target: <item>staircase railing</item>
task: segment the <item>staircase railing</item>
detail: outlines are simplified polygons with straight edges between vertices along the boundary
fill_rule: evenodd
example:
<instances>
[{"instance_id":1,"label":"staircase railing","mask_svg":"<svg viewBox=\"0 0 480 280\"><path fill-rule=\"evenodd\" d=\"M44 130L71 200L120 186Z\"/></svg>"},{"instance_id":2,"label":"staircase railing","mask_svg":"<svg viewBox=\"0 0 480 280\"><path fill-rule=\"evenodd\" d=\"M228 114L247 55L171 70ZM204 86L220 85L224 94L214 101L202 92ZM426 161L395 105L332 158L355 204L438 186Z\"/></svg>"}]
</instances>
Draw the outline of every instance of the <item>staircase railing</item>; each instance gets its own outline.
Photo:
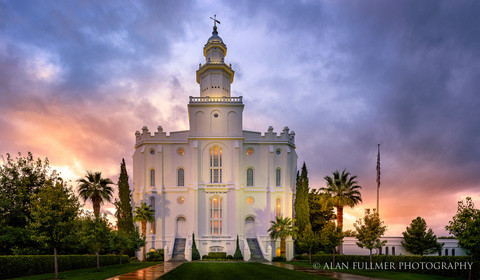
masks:
<instances>
[{"instance_id":1,"label":"staircase railing","mask_svg":"<svg viewBox=\"0 0 480 280\"><path fill-rule=\"evenodd\" d=\"M265 249L262 242L261 243L260 238L258 234L256 232L256 239L261 251L263 258L265 258L267 260L271 261L271 252L269 257L269 255L267 250L265 250Z\"/></svg>"}]
</instances>

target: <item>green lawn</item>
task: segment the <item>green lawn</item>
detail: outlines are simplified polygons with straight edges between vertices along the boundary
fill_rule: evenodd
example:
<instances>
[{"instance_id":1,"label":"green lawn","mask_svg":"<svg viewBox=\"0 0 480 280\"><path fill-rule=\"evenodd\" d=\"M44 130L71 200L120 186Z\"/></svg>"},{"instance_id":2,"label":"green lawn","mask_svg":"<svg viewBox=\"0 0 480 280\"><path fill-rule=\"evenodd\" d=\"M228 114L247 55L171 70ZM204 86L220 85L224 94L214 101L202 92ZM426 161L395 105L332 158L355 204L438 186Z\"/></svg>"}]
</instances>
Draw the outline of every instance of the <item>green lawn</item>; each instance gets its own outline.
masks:
<instances>
[{"instance_id":1,"label":"green lawn","mask_svg":"<svg viewBox=\"0 0 480 280\"><path fill-rule=\"evenodd\" d=\"M228 280L241 279L262 280L266 279L285 280L308 280L331 279L323 277L276 267L257 263L207 263L193 262L191 263L185 263L173 270L162 276L160 279L165 280L190 279L203 280Z\"/></svg>"},{"instance_id":2,"label":"green lawn","mask_svg":"<svg viewBox=\"0 0 480 280\"><path fill-rule=\"evenodd\" d=\"M333 270L335 271L365 276L375 278L379 278L397 280L408 280L412 279L419 280L459 280L464 278L456 278L441 276L430 275L410 273L390 271L386 270L376 270L370 271L366 270L344 269L340 270L338 269ZM285 262L290 264L299 266L312 267L308 262Z\"/></svg>"},{"instance_id":3,"label":"green lawn","mask_svg":"<svg viewBox=\"0 0 480 280\"><path fill-rule=\"evenodd\" d=\"M96 280L105 279L122 274L137 270L154 265L159 264L158 262L137 262L136 264L130 263L121 265L113 265L100 267L100 272L97 272L96 268L90 268L68 271L63 272L59 272L59 279L85 280ZM14 279L39 280L50 279L54 279L54 273L49 274L45 274L25 277L18 278Z\"/></svg>"}]
</instances>

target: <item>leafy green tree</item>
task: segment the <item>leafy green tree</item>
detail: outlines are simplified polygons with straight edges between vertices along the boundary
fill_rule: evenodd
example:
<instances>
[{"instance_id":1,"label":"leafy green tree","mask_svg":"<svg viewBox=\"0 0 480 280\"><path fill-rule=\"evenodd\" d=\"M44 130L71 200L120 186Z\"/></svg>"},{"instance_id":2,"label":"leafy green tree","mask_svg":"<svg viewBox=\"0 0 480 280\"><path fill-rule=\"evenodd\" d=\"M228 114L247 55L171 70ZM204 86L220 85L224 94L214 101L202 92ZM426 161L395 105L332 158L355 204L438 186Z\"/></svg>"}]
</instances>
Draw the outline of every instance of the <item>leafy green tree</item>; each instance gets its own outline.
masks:
<instances>
[{"instance_id":1,"label":"leafy green tree","mask_svg":"<svg viewBox=\"0 0 480 280\"><path fill-rule=\"evenodd\" d=\"M47 158L43 160L39 158L35 160L31 152L28 152L27 156L22 156L20 152L16 158L12 158L10 154L6 153L6 158L2 155L0 165L0 255L8 254L12 254L12 249L16 248L17 250L24 251L23 249L36 246L27 227L31 219L31 208L32 196L45 186L45 183L49 180L53 182L59 180L59 174L49 166L49 162Z\"/></svg>"},{"instance_id":2,"label":"leafy green tree","mask_svg":"<svg viewBox=\"0 0 480 280\"><path fill-rule=\"evenodd\" d=\"M298 228L298 232L301 233L305 230L310 223L310 216L308 196L309 194L309 185L308 172L304 161L301 171L301 173L297 172L295 199L294 207L295 209L295 224Z\"/></svg>"},{"instance_id":3,"label":"leafy green tree","mask_svg":"<svg viewBox=\"0 0 480 280\"><path fill-rule=\"evenodd\" d=\"M233 258L236 260L243 260L243 256L240 249L239 242L239 238L237 233L236 246L235 252Z\"/></svg>"},{"instance_id":4,"label":"leafy green tree","mask_svg":"<svg viewBox=\"0 0 480 280\"><path fill-rule=\"evenodd\" d=\"M100 215L92 217L90 214L86 214L83 218L81 231L82 231L80 235L82 239L81 241L83 245L91 251L95 252L97 259L97 271L100 271L99 255L102 249L109 244L112 237L112 232L111 225L105 216Z\"/></svg>"},{"instance_id":5,"label":"leafy green tree","mask_svg":"<svg viewBox=\"0 0 480 280\"><path fill-rule=\"evenodd\" d=\"M462 200L458 202L457 214L453 217L446 229L451 234L458 238L458 243L461 247L471 251L473 258L479 259L480 253L480 210L475 208L471 197L467 197L464 203Z\"/></svg>"},{"instance_id":6,"label":"leafy green tree","mask_svg":"<svg viewBox=\"0 0 480 280\"><path fill-rule=\"evenodd\" d=\"M65 244L70 243L75 229L75 220L78 214L80 205L77 198L74 193L67 188L61 181L54 182L47 181L44 189L41 189L38 193L33 195L31 206L31 222L29 226L33 233L32 237L41 244L46 247L53 247L54 257L54 263L55 279L58 279L58 272L57 249Z\"/></svg>"},{"instance_id":7,"label":"leafy green tree","mask_svg":"<svg viewBox=\"0 0 480 280\"><path fill-rule=\"evenodd\" d=\"M372 265L372 250L375 248L380 248L386 244L386 240L381 241L381 237L383 236L385 232L387 227L382 225L383 223L375 209L370 213L370 209L366 209L364 219L360 219L355 222L354 226L357 232L356 237L358 241L356 244L360 247L369 249L370 255L370 270Z\"/></svg>"},{"instance_id":8,"label":"leafy green tree","mask_svg":"<svg viewBox=\"0 0 480 280\"><path fill-rule=\"evenodd\" d=\"M331 221L330 221L325 224L325 225L320 232L320 244L324 247L326 252L333 252L333 266L335 266L335 253L336 249L335 248L340 244L343 239L344 235L342 233L341 229L335 225L335 223Z\"/></svg>"},{"instance_id":9,"label":"leafy green tree","mask_svg":"<svg viewBox=\"0 0 480 280\"><path fill-rule=\"evenodd\" d=\"M200 260L200 254L196 246L195 237L194 232L192 235L192 260Z\"/></svg>"},{"instance_id":10,"label":"leafy green tree","mask_svg":"<svg viewBox=\"0 0 480 280\"><path fill-rule=\"evenodd\" d=\"M327 186L319 189L328 195L325 200L326 204L331 206L336 207L337 213L337 225L343 231L343 208L348 206L353 208L353 207L362 202L361 194L359 190L363 187L357 185L358 183L356 180L357 176L351 176L350 173L343 170L341 175L338 170L334 172L332 177L328 176L324 178L327 182Z\"/></svg>"},{"instance_id":11,"label":"leafy green tree","mask_svg":"<svg viewBox=\"0 0 480 280\"><path fill-rule=\"evenodd\" d=\"M119 200L115 202L116 210L117 225L118 231L129 233L133 233L135 230L135 226L133 222L132 208L131 203L131 193L129 184L128 180L129 180L124 159L122 159L120 170L120 174L118 182Z\"/></svg>"},{"instance_id":12,"label":"leafy green tree","mask_svg":"<svg viewBox=\"0 0 480 280\"><path fill-rule=\"evenodd\" d=\"M154 222L155 220L155 211L151 207L146 205L146 203L142 202L141 203L141 207L135 207L135 215L133 218L135 222L141 222L142 227L142 231L143 237L146 237L146 228L147 222ZM144 245L143 250L143 259L145 260L146 249Z\"/></svg>"},{"instance_id":13,"label":"leafy green tree","mask_svg":"<svg viewBox=\"0 0 480 280\"><path fill-rule=\"evenodd\" d=\"M441 243L437 242L437 238L432 229L427 230L427 226L425 220L420 217L415 218L417 219L412 220L411 224L407 227L405 232L403 232L404 241L401 242L403 247L409 252L413 254L418 255L430 254L441 251L442 247Z\"/></svg>"},{"instance_id":14,"label":"leafy green tree","mask_svg":"<svg viewBox=\"0 0 480 280\"><path fill-rule=\"evenodd\" d=\"M291 237L295 238L298 232L298 228L294 224L295 220L288 217L283 218L283 217L276 217L276 221L271 221L271 226L268 230L270 233L270 237L274 240L280 238L281 242L280 251L282 256L286 256L286 238Z\"/></svg>"},{"instance_id":15,"label":"leafy green tree","mask_svg":"<svg viewBox=\"0 0 480 280\"><path fill-rule=\"evenodd\" d=\"M308 195L309 208L310 216L309 218L311 226L313 232L320 232L325 225L325 224L335 218L335 215L332 206L325 205L325 201L328 199L328 195L323 193L318 189L312 189Z\"/></svg>"},{"instance_id":16,"label":"leafy green tree","mask_svg":"<svg viewBox=\"0 0 480 280\"><path fill-rule=\"evenodd\" d=\"M308 251L309 257L309 262L311 265L312 261L311 263L312 248L319 245L320 243L320 238L318 234L313 232L311 226L312 225L307 225L306 229L301 233L298 235L298 239L297 240L299 245L301 249Z\"/></svg>"},{"instance_id":17,"label":"leafy green tree","mask_svg":"<svg viewBox=\"0 0 480 280\"><path fill-rule=\"evenodd\" d=\"M79 196L83 199L85 203L89 199L92 203L95 216L99 216L101 204L102 204L106 201L110 202L113 195L114 190L110 185L115 184L108 178L102 178L101 172L97 172L93 173L87 170L87 173L84 177L77 180L79 184Z\"/></svg>"},{"instance_id":18,"label":"leafy green tree","mask_svg":"<svg viewBox=\"0 0 480 280\"><path fill-rule=\"evenodd\" d=\"M122 265L122 255L123 255L130 251L134 252L138 250L145 245L145 237L141 237L136 228L134 231L130 233L123 231L118 230L113 232L110 241L110 248L118 253L120 258L120 265Z\"/></svg>"}]
</instances>

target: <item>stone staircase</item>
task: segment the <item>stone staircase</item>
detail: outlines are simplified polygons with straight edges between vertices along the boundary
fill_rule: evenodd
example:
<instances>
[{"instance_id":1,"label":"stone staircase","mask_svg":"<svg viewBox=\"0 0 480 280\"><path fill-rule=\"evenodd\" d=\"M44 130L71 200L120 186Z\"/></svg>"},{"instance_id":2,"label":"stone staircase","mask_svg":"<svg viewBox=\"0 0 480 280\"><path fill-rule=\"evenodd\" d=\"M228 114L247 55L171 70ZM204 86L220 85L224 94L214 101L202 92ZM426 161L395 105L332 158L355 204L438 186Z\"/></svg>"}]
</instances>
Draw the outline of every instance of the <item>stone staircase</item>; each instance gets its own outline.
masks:
<instances>
[{"instance_id":1,"label":"stone staircase","mask_svg":"<svg viewBox=\"0 0 480 280\"><path fill-rule=\"evenodd\" d=\"M256 238L247 238L247 242L251 253L251 257L249 261L254 262L266 262L268 261L264 258L257 240Z\"/></svg>"},{"instance_id":2,"label":"stone staircase","mask_svg":"<svg viewBox=\"0 0 480 280\"><path fill-rule=\"evenodd\" d=\"M185 256L185 252L186 238L176 238L174 244L172 259L168 260L171 262L184 262L186 261Z\"/></svg>"}]
</instances>

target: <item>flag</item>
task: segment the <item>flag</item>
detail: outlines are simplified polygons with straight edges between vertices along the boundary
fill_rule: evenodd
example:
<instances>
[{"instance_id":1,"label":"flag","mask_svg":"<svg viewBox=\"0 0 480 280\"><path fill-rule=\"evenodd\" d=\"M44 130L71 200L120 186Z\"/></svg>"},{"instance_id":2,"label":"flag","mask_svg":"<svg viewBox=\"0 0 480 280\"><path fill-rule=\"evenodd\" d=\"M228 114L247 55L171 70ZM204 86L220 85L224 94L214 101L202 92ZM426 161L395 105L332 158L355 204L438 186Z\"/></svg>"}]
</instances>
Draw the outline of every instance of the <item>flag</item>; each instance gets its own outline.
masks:
<instances>
[{"instance_id":1,"label":"flag","mask_svg":"<svg viewBox=\"0 0 480 280\"><path fill-rule=\"evenodd\" d=\"M380 168L380 144L378 144L378 148L377 163L377 168L376 166L377 172L377 185L379 189L380 186L380 173L381 175Z\"/></svg>"}]
</instances>

